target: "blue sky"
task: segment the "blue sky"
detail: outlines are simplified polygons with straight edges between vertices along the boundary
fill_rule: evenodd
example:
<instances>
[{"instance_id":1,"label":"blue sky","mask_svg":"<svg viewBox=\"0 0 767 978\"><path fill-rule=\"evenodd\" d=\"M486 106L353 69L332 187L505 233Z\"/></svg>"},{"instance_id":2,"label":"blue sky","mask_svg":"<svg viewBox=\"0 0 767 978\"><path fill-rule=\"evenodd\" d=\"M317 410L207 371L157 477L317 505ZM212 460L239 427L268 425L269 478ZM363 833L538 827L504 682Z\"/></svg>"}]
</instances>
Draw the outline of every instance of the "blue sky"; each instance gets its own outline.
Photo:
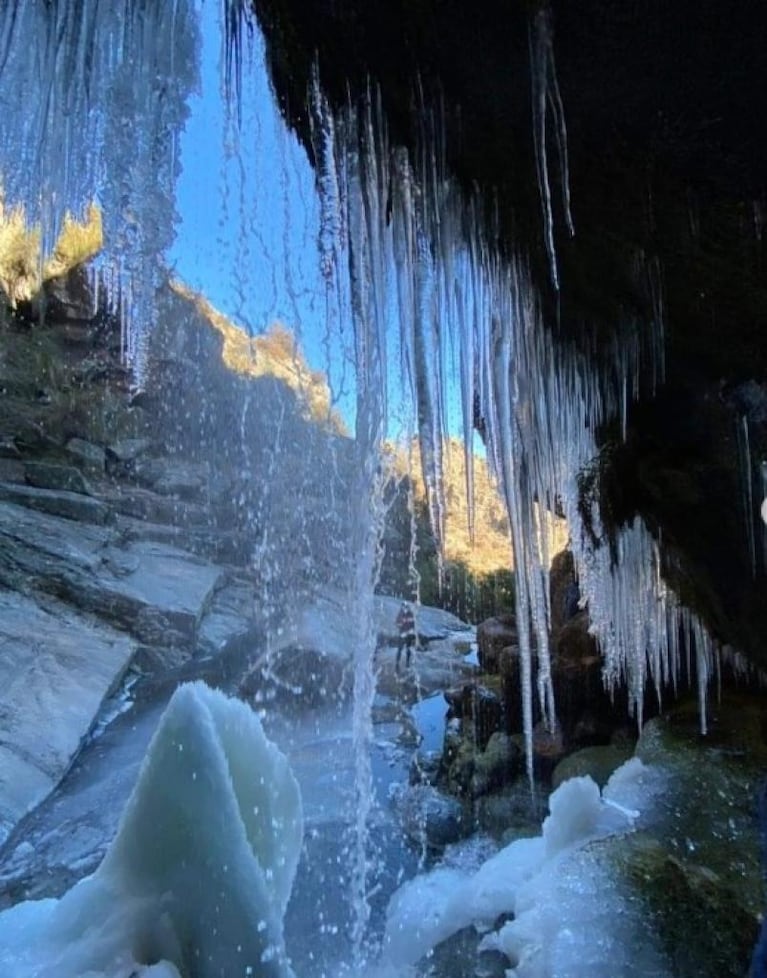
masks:
<instances>
[{"instance_id":1,"label":"blue sky","mask_svg":"<svg viewBox=\"0 0 767 978\"><path fill-rule=\"evenodd\" d=\"M228 112L227 100L222 91L222 35L218 0L206 0L201 5L201 91L189 100L190 115L180 141L181 174L175 191L179 220L176 241L167 257L177 276L207 297L217 309L256 335L278 320L294 330L312 368L326 371L334 398L349 427L353 430L355 397L351 323L339 314L335 297L329 296L320 269L318 245L320 210L314 174L302 146L283 123L269 84L261 35L255 30L243 69L242 120L239 128ZM388 297L389 391L390 416L386 427L390 437L413 431L412 403L405 393L399 362L399 332L393 287ZM456 385L448 383L448 428L456 434L461 427Z\"/></svg>"},{"instance_id":2,"label":"blue sky","mask_svg":"<svg viewBox=\"0 0 767 978\"><path fill-rule=\"evenodd\" d=\"M218 3L207 0L202 6L201 92L190 100L190 115L180 142L181 173L176 188L177 209L180 217L176 240L167 257L177 276L193 288L204 293L214 306L256 335L277 319L295 331L312 367L328 372L334 394L346 388L339 405L349 421L354 398L348 389L351 370L337 329L331 328L325 284L320 273L317 246L319 210L313 172L303 149L281 119L270 90L260 34L253 37L252 58L243 71L242 125L240 129L229 116L221 88L221 35Z\"/></svg>"}]
</instances>

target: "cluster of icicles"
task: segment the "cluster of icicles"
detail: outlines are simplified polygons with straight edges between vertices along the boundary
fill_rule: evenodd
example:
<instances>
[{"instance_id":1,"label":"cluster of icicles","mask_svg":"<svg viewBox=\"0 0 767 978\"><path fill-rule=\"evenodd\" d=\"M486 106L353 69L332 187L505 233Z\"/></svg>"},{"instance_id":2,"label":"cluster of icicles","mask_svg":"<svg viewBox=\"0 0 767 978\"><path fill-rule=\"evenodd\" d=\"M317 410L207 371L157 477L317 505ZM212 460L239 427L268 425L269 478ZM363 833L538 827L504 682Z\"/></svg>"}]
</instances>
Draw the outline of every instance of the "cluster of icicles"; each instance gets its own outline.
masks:
<instances>
[{"instance_id":1,"label":"cluster of icicles","mask_svg":"<svg viewBox=\"0 0 767 978\"><path fill-rule=\"evenodd\" d=\"M147 331L155 319L155 295L162 269L158 259L174 239L174 184L178 174L177 143L179 130L187 113L186 101L197 82L198 27L194 0L175 0L147 5L130 0L86 0L71 2L43 0L10 0L0 6L0 196L12 207L22 204L28 224L42 228L41 258L52 253L68 211L78 217L96 200L101 207L106 248L93 267L94 279L105 291L105 300L121 317L125 360L132 365L136 386L143 384Z\"/></svg>"},{"instance_id":2,"label":"cluster of icicles","mask_svg":"<svg viewBox=\"0 0 767 978\"><path fill-rule=\"evenodd\" d=\"M315 75L310 96L317 181L322 200L321 263L331 284L344 276L352 295L356 331L376 338L380 358L399 357L397 373L407 381L415 409L430 515L438 539L442 530L444 508L441 447L445 443L447 402L459 389L464 431L470 434L478 410L485 423L487 452L508 508L516 570L517 623L523 681L523 714L526 737L532 738L536 694L544 721L557 722L548 639L550 628L548 522L562 514L567 520L579 584L604 660L604 681L610 691L625 683L632 711L640 724L649 680L658 694L691 676L694 656L704 732L707 687L726 657L740 670L746 667L735 651L719 649L700 621L663 582L659 547L640 518L615 530L611 545L598 505L598 428L608 420L619 416L624 437L628 406L644 384L653 390L664 374L663 312L659 268L639 254L636 263L637 284L647 291L656 315L642 333L637 323L618 323L611 353L588 356L554 337L546 325L524 256L505 259L487 239L477 200L466 200L442 167L425 119L421 157L412 161L404 149L389 145L375 94L371 92L364 105L333 114ZM472 450L466 437L467 498L472 499ZM545 221L551 214L549 182L540 188ZM548 233L552 279L556 284L556 260ZM595 481L591 492L583 491L589 472Z\"/></svg>"},{"instance_id":3,"label":"cluster of icicles","mask_svg":"<svg viewBox=\"0 0 767 978\"><path fill-rule=\"evenodd\" d=\"M334 114L315 75L308 100L321 209L319 260L328 287L337 290L353 320L357 365L357 437L371 452L381 446L387 415L387 374L401 377L414 405L431 520L439 541L443 525L442 457L448 404L459 392L464 431L471 433L477 408L485 420L488 454L508 506L515 560L525 732L531 739L536 694L545 720L554 724L556 715L549 654L548 522L555 511L567 518L579 581L603 655L606 685L625 683L640 722L648 676L658 689L679 679L681 664L694 653L702 703L720 654L697 617L682 606L661 580L659 549L640 520L619 530L610 548L596 501L581 494L583 475L598 464L597 428L608 419L625 415L642 382L654 385L663 374L663 317L659 270L637 255L637 282L654 298L655 320L641 332L634 323L618 323L612 355L588 355L554 339L543 317L522 247L515 258L503 257L486 234L480 202L465 198L444 170L438 148L439 123L424 112L422 145L417 158L390 144L374 90L363 105ZM49 245L55 240L67 207L75 211L97 197L103 209L109 292L124 314L126 354L141 384L146 333L154 317L154 296L162 253L172 239L177 136L197 74L196 11L193 0L144 5L131 0L85 0L77 4L28 0L5 4L0 14L0 161L6 199L24 203L30 222L41 221ZM547 142L550 130L559 159L564 211L570 231L564 115L556 81L549 23L541 16L531 25L534 139L546 245L553 287L558 288ZM228 45L227 82L236 71L243 36L233 29ZM243 12L239 0L224 0L227 28ZM467 497L472 498L472 451L466 447Z\"/></svg>"}]
</instances>

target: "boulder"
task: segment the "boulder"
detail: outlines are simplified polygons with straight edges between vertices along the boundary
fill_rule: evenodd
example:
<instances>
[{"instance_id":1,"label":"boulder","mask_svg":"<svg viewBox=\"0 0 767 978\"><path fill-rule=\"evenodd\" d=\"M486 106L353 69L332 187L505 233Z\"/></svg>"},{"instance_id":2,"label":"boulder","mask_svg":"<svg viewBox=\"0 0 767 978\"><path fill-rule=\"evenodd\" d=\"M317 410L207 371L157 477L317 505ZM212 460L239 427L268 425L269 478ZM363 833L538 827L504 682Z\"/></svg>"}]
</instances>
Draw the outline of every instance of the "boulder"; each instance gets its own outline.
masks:
<instances>
[{"instance_id":1,"label":"boulder","mask_svg":"<svg viewBox=\"0 0 767 978\"><path fill-rule=\"evenodd\" d=\"M611 745L600 745L583 748L568 756L558 763L553 772L551 781L552 789L556 789L562 782L574 777L589 776L603 789L613 772L633 755L633 746L629 744Z\"/></svg>"},{"instance_id":2,"label":"boulder","mask_svg":"<svg viewBox=\"0 0 767 978\"><path fill-rule=\"evenodd\" d=\"M402 822L403 831L410 841L419 846L424 846L430 849L441 850L465 837L471 830L471 820L465 817L461 803L428 785L402 785L393 795L394 805Z\"/></svg>"},{"instance_id":3,"label":"boulder","mask_svg":"<svg viewBox=\"0 0 767 978\"><path fill-rule=\"evenodd\" d=\"M515 615L504 615L487 619L479 624L477 631L478 659L481 670L490 673L498 673L500 653L506 647L517 644L518 640Z\"/></svg>"},{"instance_id":4,"label":"boulder","mask_svg":"<svg viewBox=\"0 0 767 978\"><path fill-rule=\"evenodd\" d=\"M202 656L219 656L227 652L234 646L253 641L260 631L257 622L258 594L253 582L245 580L229 580L217 591L201 621L198 634L197 649Z\"/></svg>"},{"instance_id":5,"label":"boulder","mask_svg":"<svg viewBox=\"0 0 767 978\"><path fill-rule=\"evenodd\" d=\"M479 752L475 760L474 782L472 788L472 796L476 797L487 794L513 781L521 772L524 764L522 751L517 743L507 734L496 731L490 738L484 751Z\"/></svg>"},{"instance_id":6,"label":"boulder","mask_svg":"<svg viewBox=\"0 0 767 978\"><path fill-rule=\"evenodd\" d=\"M471 734L477 749L484 750L492 735L501 730L503 725L503 703L498 684L495 689L487 683L476 681L463 685L461 700L461 717L464 731Z\"/></svg>"},{"instance_id":7,"label":"boulder","mask_svg":"<svg viewBox=\"0 0 767 978\"><path fill-rule=\"evenodd\" d=\"M94 476L104 475L106 455L103 447L81 438L73 437L66 443L65 452L82 470Z\"/></svg>"},{"instance_id":8,"label":"boulder","mask_svg":"<svg viewBox=\"0 0 767 978\"><path fill-rule=\"evenodd\" d=\"M44 797L65 773L93 723L105 698L119 681L131 661L137 644L129 636L87 619L75 611L49 599L44 607L23 594L0 591L0 638L3 650L0 662L0 842L4 840L18 820Z\"/></svg>"},{"instance_id":9,"label":"boulder","mask_svg":"<svg viewBox=\"0 0 767 978\"><path fill-rule=\"evenodd\" d=\"M113 442L106 447L106 458L111 464L131 462L150 451L152 444L151 439L143 437L125 438Z\"/></svg>"}]
</instances>

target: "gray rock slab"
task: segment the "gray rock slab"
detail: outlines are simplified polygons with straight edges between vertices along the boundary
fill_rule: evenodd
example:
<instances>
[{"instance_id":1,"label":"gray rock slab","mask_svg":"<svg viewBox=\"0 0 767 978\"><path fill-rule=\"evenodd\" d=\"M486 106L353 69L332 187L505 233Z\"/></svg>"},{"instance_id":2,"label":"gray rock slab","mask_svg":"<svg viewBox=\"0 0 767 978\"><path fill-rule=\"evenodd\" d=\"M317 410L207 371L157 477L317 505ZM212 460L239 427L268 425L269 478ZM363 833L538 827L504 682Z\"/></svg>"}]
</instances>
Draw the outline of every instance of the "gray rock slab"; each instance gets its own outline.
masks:
<instances>
[{"instance_id":1,"label":"gray rock slab","mask_svg":"<svg viewBox=\"0 0 767 978\"><path fill-rule=\"evenodd\" d=\"M0 590L0 842L4 840L19 819L43 799L65 773L96 718L103 701L120 680L136 649L136 642L125 634L90 620L59 603L48 601L45 608L26 595Z\"/></svg>"},{"instance_id":2,"label":"gray rock slab","mask_svg":"<svg viewBox=\"0 0 767 978\"><path fill-rule=\"evenodd\" d=\"M26 462L25 467L25 479L30 485L44 489L59 490L90 495L92 490L83 475L78 469L71 466L55 464L46 462Z\"/></svg>"},{"instance_id":3,"label":"gray rock slab","mask_svg":"<svg viewBox=\"0 0 767 978\"><path fill-rule=\"evenodd\" d=\"M201 621L198 637L198 648L201 655L214 656L222 654L235 643L244 641L258 632L258 626L256 613L257 603L257 594L255 585L246 581L230 581L216 593L210 608Z\"/></svg>"},{"instance_id":4,"label":"gray rock slab","mask_svg":"<svg viewBox=\"0 0 767 978\"><path fill-rule=\"evenodd\" d=\"M153 523L189 528L209 528L212 522L211 513L208 507L158 494L147 489L120 486L107 493L102 496L119 514Z\"/></svg>"},{"instance_id":5,"label":"gray rock slab","mask_svg":"<svg viewBox=\"0 0 767 978\"><path fill-rule=\"evenodd\" d=\"M429 642L456 637L460 634L467 636L473 631L472 626L463 621L451 613L438 608L409 602L414 612L418 637L421 642ZM396 638L398 634L396 620L402 600L394 597L377 595L374 600L373 614L376 631L383 640Z\"/></svg>"},{"instance_id":6,"label":"gray rock slab","mask_svg":"<svg viewBox=\"0 0 767 978\"><path fill-rule=\"evenodd\" d=\"M15 589L44 591L64 598L82 610L93 612L126 629L144 642L164 644L194 643L198 624L220 581L222 569L183 550L145 541L120 546L116 533L108 527L99 527L32 512L9 503L0 503L0 582Z\"/></svg>"},{"instance_id":7,"label":"gray rock slab","mask_svg":"<svg viewBox=\"0 0 767 978\"><path fill-rule=\"evenodd\" d=\"M93 497L63 490L52 490L6 482L0 482L0 500L24 506L30 509L68 519L97 524L105 524L110 520L111 512L109 506L100 500Z\"/></svg>"},{"instance_id":8,"label":"gray rock slab","mask_svg":"<svg viewBox=\"0 0 767 978\"><path fill-rule=\"evenodd\" d=\"M25 479L24 463L20 460L0 455L0 478L3 482L24 483Z\"/></svg>"},{"instance_id":9,"label":"gray rock slab","mask_svg":"<svg viewBox=\"0 0 767 978\"><path fill-rule=\"evenodd\" d=\"M223 530L213 527L192 529L160 523L154 523L128 516L118 514L114 524L127 540L147 540L176 546L219 563L238 565L245 565L250 555L249 537L240 530Z\"/></svg>"},{"instance_id":10,"label":"gray rock slab","mask_svg":"<svg viewBox=\"0 0 767 978\"><path fill-rule=\"evenodd\" d=\"M95 475L103 475L105 468L105 450L101 446L80 438L70 438L65 447L65 451L75 463L89 473Z\"/></svg>"}]
</instances>

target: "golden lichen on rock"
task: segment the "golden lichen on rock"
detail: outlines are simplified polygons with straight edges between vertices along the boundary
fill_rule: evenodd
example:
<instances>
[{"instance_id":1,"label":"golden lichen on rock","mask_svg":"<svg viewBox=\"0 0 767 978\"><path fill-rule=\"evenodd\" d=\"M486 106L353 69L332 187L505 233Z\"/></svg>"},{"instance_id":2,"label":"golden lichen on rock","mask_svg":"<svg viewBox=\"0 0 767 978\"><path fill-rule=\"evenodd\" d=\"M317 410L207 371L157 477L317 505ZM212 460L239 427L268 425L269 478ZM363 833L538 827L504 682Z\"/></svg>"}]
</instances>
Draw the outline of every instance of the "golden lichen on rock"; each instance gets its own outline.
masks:
<instances>
[{"instance_id":1,"label":"golden lichen on rock","mask_svg":"<svg viewBox=\"0 0 767 978\"><path fill-rule=\"evenodd\" d=\"M24 210L21 206L7 206L0 187L0 288L12 306L35 297L46 280L61 276L96 255L102 249L103 237L101 211L94 203L89 206L83 220L79 220L69 213L66 214L61 232L50 255L41 256L41 230L39 226L29 227Z\"/></svg>"},{"instance_id":2,"label":"golden lichen on rock","mask_svg":"<svg viewBox=\"0 0 767 978\"><path fill-rule=\"evenodd\" d=\"M346 434L346 427L339 413L332 405L331 393L326 374L309 366L293 331L280 322L272 323L263 334L251 335L214 307L210 301L181 282L174 280L170 285L176 293L191 302L199 312L223 338L222 358L226 366L235 373L254 378L270 376L282 381L296 393L303 403L308 417L340 434Z\"/></svg>"}]
</instances>

